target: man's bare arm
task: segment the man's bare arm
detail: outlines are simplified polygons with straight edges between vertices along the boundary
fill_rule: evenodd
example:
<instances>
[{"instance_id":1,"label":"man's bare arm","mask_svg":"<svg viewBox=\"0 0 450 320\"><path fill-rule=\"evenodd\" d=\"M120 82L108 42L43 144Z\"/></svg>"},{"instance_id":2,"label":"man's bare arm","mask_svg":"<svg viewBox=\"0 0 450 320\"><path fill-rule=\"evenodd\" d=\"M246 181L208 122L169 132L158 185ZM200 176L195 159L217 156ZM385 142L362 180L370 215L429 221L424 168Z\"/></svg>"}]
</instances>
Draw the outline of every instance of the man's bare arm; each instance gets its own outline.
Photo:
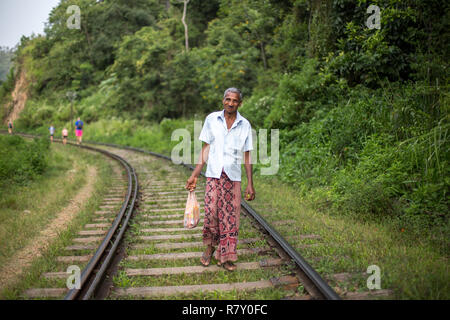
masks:
<instances>
[{"instance_id":1,"label":"man's bare arm","mask_svg":"<svg viewBox=\"0 0 450 320\"><path fill-rule=\"evenodd\" d=\"M248 182L245 193L245 200L251 201L254 200L256 195L255 192L253 185L252 167L251 160L250 151L246 151L244 154L244 165L247 177Z\"/></svg>"},{"instance_id":2,"label":"man's bare arm","mask_svg":"<svg viewBox=\"0 0 450 320\"><path fill-rule=\"evenodd\" d=\"M203 146L199 156L198 162L193 172L190 177L187 181L185 188L188 190L194 190L196 186L196 183L197 179L201 172L208 158L209 154L210 145L206 143Z\"/></svg>"}]
</instances>

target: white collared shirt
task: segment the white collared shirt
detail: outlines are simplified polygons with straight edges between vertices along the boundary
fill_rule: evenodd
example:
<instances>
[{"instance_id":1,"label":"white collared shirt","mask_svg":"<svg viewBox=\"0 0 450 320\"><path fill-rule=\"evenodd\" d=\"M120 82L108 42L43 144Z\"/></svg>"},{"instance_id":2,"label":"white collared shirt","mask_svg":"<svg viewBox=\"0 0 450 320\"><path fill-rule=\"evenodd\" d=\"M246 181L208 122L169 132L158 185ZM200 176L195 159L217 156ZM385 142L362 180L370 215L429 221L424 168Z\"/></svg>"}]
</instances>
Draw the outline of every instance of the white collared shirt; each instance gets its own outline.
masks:
<instances>
[{"instance_id":1,"label":"white collared shirt","mask_svg":"<svg viewBox=\"0 0 450 320\"><path fill-rule=\"evenodd\" d=\"M244 162L243 157L243 152L253 150L251 126L248 120L241 116L238 111L235 121L228 131L224 114L224 110L210 113L206 118L199 139L210 145L209 154L207 164L206 177L216 178L220 178L223 169L231 181L241 181L241 166Z\"/></svg>"}]
</instances>

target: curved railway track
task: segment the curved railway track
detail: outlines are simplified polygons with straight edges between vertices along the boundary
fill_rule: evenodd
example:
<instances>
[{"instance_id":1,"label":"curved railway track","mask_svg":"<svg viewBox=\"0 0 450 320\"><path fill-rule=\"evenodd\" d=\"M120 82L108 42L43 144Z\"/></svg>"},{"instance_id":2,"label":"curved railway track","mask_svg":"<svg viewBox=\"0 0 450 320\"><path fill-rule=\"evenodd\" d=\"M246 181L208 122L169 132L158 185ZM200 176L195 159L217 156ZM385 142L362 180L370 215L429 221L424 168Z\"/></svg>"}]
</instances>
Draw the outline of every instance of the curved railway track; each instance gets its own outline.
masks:
<instances>
[{"instance_id":1,"label":"curved railway track","mask_svg":"<svg viewBox=\"0 0 450 320\"><path fill-rule=\"evenodd\" d=\"M203 250L201 242L201 224L194 230L183 229L182 220L187 193L183 186L193 167L184 165L188 170L183 171L173 165L168 157L140 149L103 144L105 148L129 160L141 178L141 187L140 204L133 220L133 225L127 240L125 256L119 267L110 297L115 299L130 298L160 298L169 297L173 299L212 297L211 292L222 291L230 291L235 292L277 287L281 288L276 294L288 295L299 287L299 280L309 294L303 295L303 299L327 299L336 300L341 298L331 288L282 236L246 203L242 201L242 213L241 230L247 229L240 238L238 249L243 262L238 262L238 268L244 278L232 283L233 276L227 283L213 281L222 281L224 276L206 276L206 274L216 274L224 271L213 264L207 268L199 266L198 260ZM200 182L196 191L201 203L204 191L204 180ZM255 282L250 274L260 269L260 277L266 277ZM188 281L181 281L183 277L193 277Z\"/></svg>"},{"instance_id":2,"label":"curved railway track","mask_svg":"<svg viewBox=\"0 0 450 320\"><path fill-rule=\"evenodd\" d=\"M80 147L102 153L120 163L126 173L124 177L115 178L118 183L105 198L103 205L94 214L99 217L92 224L86 225L79 238L73 240L77 243L65 249L78 254L72 256L58 257L58 261L68 263L85 263L79 279L79 288L36 288L27 290L23 295L29 298L100 299L139 299L143 298L160 299L259 299L259 292L270 299L278 299L298 295L297 288L302 285L306 292L299 299L316 299L339 300L339 296L281 235L243 200L241 212L241 228L238 247L238 269L233 272L227 272L213 263L205 269L198 261L204 249L201 240L201 221L197 229L184 230L182 221L187 192L183 187L192 167L186 164L184 169L172 164L168 157L140 149L97 143L95 148L84 144ZM69 275L66 271L44 273L42 277L66 279ZM201 203L203 197L204 181L199 179L196 193Z\"/></svg>"},{"instance_id":3,"label":"curved railway track","mask_svg":"<svg viewBox=\"0 0 450 320\"><path fill-rule=\"evenodd\" d=\"M101 298L105 297L105 289L108 284L107 274L108 268L115 258L127 227L137 200L139 186L136 173L133 168L126 160L108 151L84 145L79 146L68 141L69 145L101 153L119 163L125 171L125 176L122 176L122 172L116 169L116 177L111 178L114 182L112 187L106 195L97 211L93 212L92 223L86 224L83 230L78 233L78 238L73 239L73 244L64 248L68 255L57 257L57 264L67 270L66 265L80 270L79 277L72 280L74 288L34 288L26 290L22 295L27 298L63 298L67 300ZM67 279L72 273L67 271L58 271L56 272L43 272L42 277L48 279ZM34 137L33 135L21 134L26 137ZM61 142L58 138L54 142ZM84 265L81 271L80 264Z\"/></svg>"},{"instance_id":4,"label":"curved railway track","mask_svg":"<svg viewBox=\"0 0 450 320\"><path fill-rule=\"evenodd\" d=\"M65 300L70 300L79 299L86 300L91 298L99 288L104 289L101 285L106 274L108 268L117 252L134 209L137 200L139 184L136 173L126 160L110 152L103 150L86 146L81 147L101 152L120 162L126 171L127 177L127 193L120 209L110 228L93 256L81 274L80 281L80 289L72 288L65 297Z\"/></svg>"}]
</instances>

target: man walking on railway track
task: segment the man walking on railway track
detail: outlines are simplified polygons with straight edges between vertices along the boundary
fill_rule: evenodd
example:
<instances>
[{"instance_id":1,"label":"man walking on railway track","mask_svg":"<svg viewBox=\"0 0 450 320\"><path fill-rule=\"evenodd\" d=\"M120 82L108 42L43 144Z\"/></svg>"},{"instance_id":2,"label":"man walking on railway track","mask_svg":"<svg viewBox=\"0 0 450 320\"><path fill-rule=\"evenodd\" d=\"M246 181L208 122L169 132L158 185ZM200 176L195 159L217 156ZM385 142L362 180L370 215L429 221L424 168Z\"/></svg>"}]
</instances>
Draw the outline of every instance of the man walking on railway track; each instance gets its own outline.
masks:
<instances>
[{"instance_id":1,"label":"man walking on railway track","mask_svg":"<svg viewBox=\"0 0 450 320\"><path fill-rule=\"evenodd\" d=\"M223 266L228 271L236 270L236 266L233 262L237 261L237 246L239 227L241 192L241 166L243 158L248 182L245 193L245 198L250 201L255 199L255 191L253 185L250 152L253 148L251 126L248 120L241 116L237 110L242 102L242 95L239 89L230 88L225 91L222 101L224 110L211 113L207 116L199 138L204 144L196 167L186 184L186 189L195 190L197 178L205 164L208 160L206 173L205 212L203 231L203 242L207 247L200 260L203 266L208 266L214 253L219 266Z\"/></svg>"}]
</instances>

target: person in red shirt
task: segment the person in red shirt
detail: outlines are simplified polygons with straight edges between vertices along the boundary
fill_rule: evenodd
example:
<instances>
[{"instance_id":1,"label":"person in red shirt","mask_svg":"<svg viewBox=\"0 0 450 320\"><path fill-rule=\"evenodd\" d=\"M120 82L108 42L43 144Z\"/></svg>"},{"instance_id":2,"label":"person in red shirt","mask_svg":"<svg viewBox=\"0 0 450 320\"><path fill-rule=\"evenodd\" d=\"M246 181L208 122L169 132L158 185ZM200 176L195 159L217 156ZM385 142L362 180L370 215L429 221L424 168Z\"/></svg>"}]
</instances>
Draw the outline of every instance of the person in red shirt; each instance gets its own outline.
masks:
<instances>
[{"instance_id":1,"label":"person in red shirt","mask_svg":"<svg viewBox=\"0 0 450 320\"><path fill-rule=\"evenodd\" d=\"M75 123L76 129L75 131L77 140L77 144L81 144L82 140L83 130L83 125L84 125L83 121L80 120L80 117L78 117L77 121Z\"/></svg>"}]
</instances>

